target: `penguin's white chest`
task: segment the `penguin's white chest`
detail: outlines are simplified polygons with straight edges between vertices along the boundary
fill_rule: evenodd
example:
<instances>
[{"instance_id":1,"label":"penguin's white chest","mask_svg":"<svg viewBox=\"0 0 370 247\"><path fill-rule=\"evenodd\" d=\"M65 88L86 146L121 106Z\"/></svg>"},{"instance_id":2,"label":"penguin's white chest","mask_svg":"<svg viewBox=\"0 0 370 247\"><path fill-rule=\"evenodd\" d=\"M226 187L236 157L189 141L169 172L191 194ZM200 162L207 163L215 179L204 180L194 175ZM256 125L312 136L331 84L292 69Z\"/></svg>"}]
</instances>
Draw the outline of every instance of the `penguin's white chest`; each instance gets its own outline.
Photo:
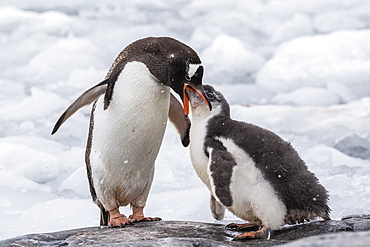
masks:
<instances>
[{"instance_id":1,"label":"penguin's white chest","mask_svg":"<svg viewBox=\"0 0 370 247\"><path fill-rule=\"evenodd\" d=\"M170 88L161 84L152 76L144 63L132 62L127 64L115 83L112 99L107 110L103 110L103 96L98 99L93 116L93 122L92 141L90 159L94 185L98 197L109 210L109 203L104 201L115 199L117 204L126 205L134 200L139 195L148 193L153 178L154 168L154 163L160 147L167 122L169 106Z\"/></svg>"},{"instance_id":2,"label":"penguin's white chest","mask_svg":"<svg viewBox=\"0 0 370 247\"><path fill-rule=\"evenodd\" d=\"M248 221L253 221L257 218L261 221L263 225L276 228L283 224L286 212L286 207L277 195L271 185L264 177L260 170L257 168L255 163L252 158L243 150L235 144L233 140L226 138L221 137L217 138L231 155L236 163L233 172L230 183L230 189L233 201L232 207L227 208L237 216Z\"/></svg>"},{"instance_id":3,"label":"penguin's white chest","mask_svg":"<svg viewBox=\"0 0 370 247\"><path fill-rule=\"evenodd\" d=\"M205 155L204 144L205 139L207 131L206 127L209 119L206 118L204 119L193 116L192 121L192 125L190 129L190 154L193 166L197 174L205 185L210 189L210 183L208 174L207 169L209 158Z\"/></svg>"}]
</instances>

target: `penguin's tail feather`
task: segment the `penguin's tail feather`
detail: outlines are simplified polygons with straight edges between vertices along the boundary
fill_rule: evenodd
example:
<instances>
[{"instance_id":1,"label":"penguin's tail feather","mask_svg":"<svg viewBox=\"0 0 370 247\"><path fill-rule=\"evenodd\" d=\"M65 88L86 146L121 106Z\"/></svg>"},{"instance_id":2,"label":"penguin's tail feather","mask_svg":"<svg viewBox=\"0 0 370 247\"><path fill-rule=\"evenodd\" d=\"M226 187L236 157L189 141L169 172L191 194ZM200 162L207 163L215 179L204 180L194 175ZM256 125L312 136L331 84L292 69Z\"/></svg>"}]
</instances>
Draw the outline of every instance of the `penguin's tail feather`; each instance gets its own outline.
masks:
<instances>
[{"instance_id":1,"label":"penguin's tail feather","mask_svg":"<svg viewBox=\"0 0 370 247\"><path fill-rule=\"evenodd\" d=\"M108 226L108 222L110 221L109 213L99 201L98 200L97 204L100 209L100 226Z\"/></svg>"},{"instance_id":2,"label":"penguin's tail feather","mask_svg":"<svg viewBox=\"0 0 370 247\"><path fill-rule=\"evenodd\" d=\"M110 219L109 220L110 216L109 218L109 212L104 209L102 210L101 208L100 217L100 226L108 226L108 223Z\"/></svg>"},{"instance_id":3,"label":"penguin's tail feather","mask_svg":"<svg viewBox=\"0 0 370 247\"><path fill-rule=\"evenodd\" d=\"M331 210L331 208L327 205L325 205L325 214L321 217L325 220L331 220L330 216Z\"/></svg>"}]
</instances>

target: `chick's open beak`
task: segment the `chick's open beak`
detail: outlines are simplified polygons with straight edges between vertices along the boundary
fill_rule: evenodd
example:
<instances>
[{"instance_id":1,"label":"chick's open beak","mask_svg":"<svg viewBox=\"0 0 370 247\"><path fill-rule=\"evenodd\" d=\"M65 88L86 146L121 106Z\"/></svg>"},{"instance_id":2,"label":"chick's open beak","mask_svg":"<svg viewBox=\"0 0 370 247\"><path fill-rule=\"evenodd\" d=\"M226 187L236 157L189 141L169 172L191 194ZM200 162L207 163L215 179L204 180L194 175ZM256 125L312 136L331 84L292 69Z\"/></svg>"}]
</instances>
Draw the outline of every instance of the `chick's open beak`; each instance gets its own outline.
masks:
<instances>
[{"instance_id":1,"label":"chick's open beak","mask_svg":"<svg viewBox=\"0 0 370 247\"><path fill-rule=\"evenodd\" d=\"M185 115L188 115L189 113L189 99L187 95L186 91L195 92L199 94L199 95L207 105L209 107L210 111L212 110L212 106L209 101L207 97L205 95L202 87L201 85L199 90L195 87L189 84L185 83L183 89L183 95L184 111Z\"/></svg>"}]
</instances>

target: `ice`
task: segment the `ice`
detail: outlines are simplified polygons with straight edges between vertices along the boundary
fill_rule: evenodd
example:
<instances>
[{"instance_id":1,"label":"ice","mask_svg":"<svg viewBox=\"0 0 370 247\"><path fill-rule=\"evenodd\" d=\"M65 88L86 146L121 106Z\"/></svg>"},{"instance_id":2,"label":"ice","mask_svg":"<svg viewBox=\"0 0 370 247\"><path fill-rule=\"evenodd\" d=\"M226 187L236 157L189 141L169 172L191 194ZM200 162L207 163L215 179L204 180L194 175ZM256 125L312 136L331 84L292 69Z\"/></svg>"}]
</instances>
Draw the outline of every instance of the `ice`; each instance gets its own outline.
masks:
<instances>
[{"instance_id":1,"label":"ice","mask_svg":"<svg viewBox=\"0 0 370 247\"><path fill-rule=\"evenodd\" d=\"M89 186L87 176L86 168L84 167L79 167L79 168L75 170L72 174L61 183L58 188L58 193L66 197L83 198L89 198L90 196Z\"/></svg>"},{"instance_id":2,"label":"ice","mask_svg":"<svg viewBox=\"0 0 370 247\"><path fill-rule=\"evenodd\" d=\"M279 27L271 38L271 42L275 43L279 43L288 40L292 39L296 37L308 35L312 35L314 31L313 28L311 18L307 15L299 13L297 13L293 15L291 19L287 20L281 27Z\"/></svg>"},{"instance_id":3,"label":"ice","mask_svg":"<svg viewBox=\"0 0 370 247\"><path fill-rule=\"evenodd\" d=\"M346 29L361 29L366 27L366 23L362 21L359 17L349 13L348 12L344 10L345 11L329 11L325 13L321 14L319 14L315 17L313 21L315 29L319 32L322 33L328 33L334 31Z\"/></svg>"},{"instance_id":4,"label":"ice","mask_svg":"<svg viewBox=\"0 0 370 247\"><path fill-rule=\"evenodd\" d=\"M101 67L102 65L98 58L99 54L99 48L90 41L83 38L78 38L68 37L59 41L58 41L31 58L28 64L24 68L20 68L30 82L48 83L56 78L60 80L66 80L71 72L76 68L83 69L87 69L91 67Z\"/></svg>"},{"instance_id":5,"label":"ice","mask_svg":"<svg viewBox=\"0 0 370 247\"><path fill-rule=\"evenodd\" d=\"M87 199L79 200L72 199L56 198L37 203L31 207L26 209L19 215L15 221L6 226L7 229L13 229L13 232L7 233L14 236L24 233L22 232L48 232L60 230L66 230L81 227L86 227L95 225L95 222L98 222L99 213L99 209ZM22 231L18 226L22 224ZM28 225L23 223L28 222Z\"/></svg>"},{"instance_id":6,"label":"ice","mask_svg":"<svg viewBox=\"0 0 370 247\"><path fill-rule=\"evenodd\" d=\"M344 153L350 156L365 159L370 159L370 140L359 136L356 132L351 135L347 135L346 137L339 139L334 147Z\"/></svg>"},{"instance_id":7,"label":"ice","mask_svg":"<svg viewBox=\"0 0 370 247\"><path fill-rule=\"evenodd\" d=\"M370 193L370 69L370 3L366 0L331 1L327 0L266 0L262 1L222 0L169 0L151 1L147 0L118 2L113 0L87 2L82 0L49 1L43 0L1 0L0 5L0 228L0 239L37 232L47 232L87 226L97 226L99 222L99 210L91 201L84 160L84 156L91 107L83 108L71 117L53 137L50 132L61 113L84 91L102 81L117 54L127 45L137 39L149 36L170 36L180 40L196 49L205 68L204 84L210 84L223 93L230 103L233 118L255 124L275 132L293 145L329 192L333 218L337 219L349 214L369 213ZM157 159L154 180L145 211L148 216L159 216L166 220L183 220L215 222L209 209L209 192L197 176L191 164L188 149L182 146L176 130L169 124ZM227 212L223 223L241 220ZM127 215L131 213L128 207L121 210Z\"/></svg>"},{"instance_id":8,"label":"ice","mask_svg":"<svg viewBox=\"0 0 370 247\"><path fill-rule=\"evenodd\" d=\"M0 87L2 88L0 96L0 105L5 105L5 103L8 103L8 96L11 95L13 96L13 100L21 99L26 95L22 92L24 91L24 86L21 84L12 83L11 81L4 80L0 80Z\"/></svg>"},{"instance_id":9,"label":"ice","mask_svg":"<svg viewBox=\"0 0 370 247\"><path fill-rule=\"evenodd\" d=\"M206 61L204 64L211 72L206 76L211 78L212 83L230 83L228 84L244 82L252 79L247 78L253 74L263 65L265 61L264 57L247 49L239 39L224 35L219 35L212 43L209 47L205 49L201 56ZM233 80L228 79L230 74L232 74L231 79Z\"/></svg>"},{"instance_id":10,"label":"ice","mask_svg":"<svg viewBox=\"0 0 370 247\"><path fill-rule=\"evenodd\" d=\"M274 95L274 93L259 86L255 84L244 84L240 83L235 85L234 83L232 87L228 84L223 83L216 86L218 87L215 89L219 91L228 99L229 104L243 104L247 105L254 104L264 104L271 101L271 99Z\"/></svg>"},{"instance_id":11,"label":"ice","mask_svg":"<svg viewBox=\"0 0 370 247\"><path fill-rule=\"evenodd\" d=\"M252 123L285 135L287 134L288 139L299 136L312 138L311 143L324 143L330 146L334 145L344 137L352 135L355 133L366 140L370 140L370 135L368 131L367 122L370 121L370 98L363 98L362 100L356 101L346 104L336 105L328 107L298 107L270 105L253 105L249 107L241 105L235 105L231 107L232 116L236 119Z\"/></svg>"},{"instance_id":12,"label":"ice","mask_svg":"<svg viewBox=\"0 0 370 247\"><path fill-rule=\"evenodd\" d=\"M335 105L341 103L339 96L335 93L327 89L323 88L302 87L288 93L281 93L276 95L272 100L272 102L279 104L291 105L302 106L326 106Z\"/></svg>"},{"instance_id":13,"label":"ice","mask_svg":"<svg viewBox=\"0 0 370 247\"><path fill-rule=\"evenodd\" d=\"M311 170L315 171L320 180L326 187L330 194L330 203L332 210L331 214L333 218L339 218L343 215L348 215L352 211L359 214L361 210L365 210L357 203L370 203L369 191L370 187L370 170L369 172L370 161L351 157L344 154L333 148L323 145L316 145L307 152L302 152L302 154L310 166ZM353 190L356 190L357 196L353 198ZM344 207L337 207L338 204L342 204ZM352 205L353 209L350 209L350 205Z\"/></svg>"},{"instance_id":14,"label":"ice","mask_svg":"<svg viewBox=\"0 0 370 247\"><path fill-rule=\"evenodd\" d=\"M56 179L60 172L60 163L58 158L54 156L47 153L36 150L28 147L24 145L14 144L0 143L0 150L2 150L0 155L1 163L1 170L5 171L14 172L14 175L20 176L35 182L38 184L42 184L52 180ZM14 163L17 164L15 168Z\"/></svg>"},{"instance_id":15,"label":"ice","mask_svg":"<svg viewBox=\"0 0 370 247\"><path fill-rule=\"evenodd\" d=\"M346 102L370 95L370 84L363 83L370 75L369 67L370 45L367 41L370 37L370 30L355 31L351 30L349 31L339 31L324 35L307 36L297 38L282 44L276 52L273 58L269 60L257 74L256 83L261 86L278 93L287 93L302 87L308 87L327 88L338 96L342 102Z\"/></svg>"},{"instance_id":16,"label":"ice","mask_svg":"<svg viewBox=\"0 0 370 247\"><path fill-rule=\"evenodd\" d=\"M0 119L8 121L10 120L17 121L24 119L30 120L35 119L42 118L56 110L61 105L68 104L65 100L57 94L45 91L37 87L33 87L29 90L31 95L19 101L11 101L4 105L0 107Z\"/></svg>"}]
</instances>

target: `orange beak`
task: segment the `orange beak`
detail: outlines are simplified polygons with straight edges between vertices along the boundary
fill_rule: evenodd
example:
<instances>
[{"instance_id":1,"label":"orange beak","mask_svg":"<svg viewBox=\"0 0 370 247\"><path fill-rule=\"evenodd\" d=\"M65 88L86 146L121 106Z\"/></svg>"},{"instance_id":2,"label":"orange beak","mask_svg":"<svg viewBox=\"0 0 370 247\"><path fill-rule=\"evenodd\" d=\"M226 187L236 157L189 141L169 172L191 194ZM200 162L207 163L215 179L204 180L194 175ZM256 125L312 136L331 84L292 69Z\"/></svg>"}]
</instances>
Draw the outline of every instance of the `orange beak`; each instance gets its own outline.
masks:
<instances>
[{"instance_id":1,"label":"orange beak","mask_svg":"<svg viewBox=\"0 0 370 247\"><path fill-rule=\"evenodd\" d=\"M189 101L188 97L186 93L186 91L195 92L197 92L199 95L207 105L211 111L212 108L209 102L202 92L197 89L193 86L189 84L185 83L184 85L183 92L183 96L184 110L184 114L187 115L189 114Z\"/></svg>"}]
</instances>

